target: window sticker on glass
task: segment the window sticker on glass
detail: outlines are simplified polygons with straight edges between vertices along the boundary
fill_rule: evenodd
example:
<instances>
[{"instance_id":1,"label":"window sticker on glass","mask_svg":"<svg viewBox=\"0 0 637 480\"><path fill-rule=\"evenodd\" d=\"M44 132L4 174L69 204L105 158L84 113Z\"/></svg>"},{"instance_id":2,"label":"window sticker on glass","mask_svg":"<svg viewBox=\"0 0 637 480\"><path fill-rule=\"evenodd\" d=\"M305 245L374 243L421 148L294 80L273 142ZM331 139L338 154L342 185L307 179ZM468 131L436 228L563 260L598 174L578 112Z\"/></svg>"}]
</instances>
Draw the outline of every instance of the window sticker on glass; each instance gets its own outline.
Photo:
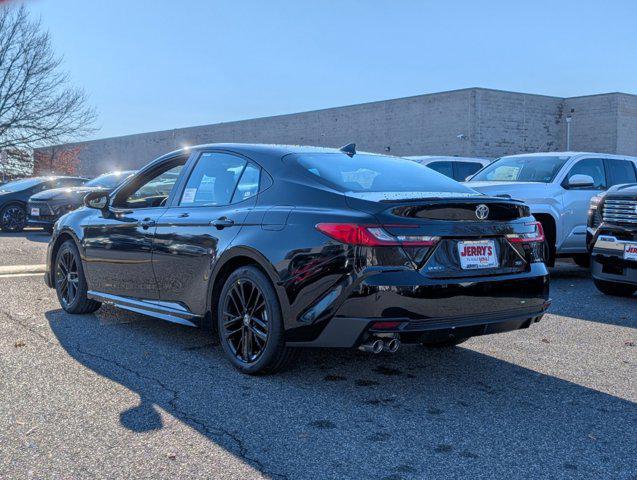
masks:
<instances>
[{"instance_id":1,"label":"window sticker on glass","mask_svg":"<svg viewBox=\"0 0 637 480\"><path fill-rule=\"evenodd\" d=\"M182 203L192 203L195 201L195 197L197 193L197 189L195 188L188 188L184 190L184 193L182 199Z\"/></svg>"}]
</instances>

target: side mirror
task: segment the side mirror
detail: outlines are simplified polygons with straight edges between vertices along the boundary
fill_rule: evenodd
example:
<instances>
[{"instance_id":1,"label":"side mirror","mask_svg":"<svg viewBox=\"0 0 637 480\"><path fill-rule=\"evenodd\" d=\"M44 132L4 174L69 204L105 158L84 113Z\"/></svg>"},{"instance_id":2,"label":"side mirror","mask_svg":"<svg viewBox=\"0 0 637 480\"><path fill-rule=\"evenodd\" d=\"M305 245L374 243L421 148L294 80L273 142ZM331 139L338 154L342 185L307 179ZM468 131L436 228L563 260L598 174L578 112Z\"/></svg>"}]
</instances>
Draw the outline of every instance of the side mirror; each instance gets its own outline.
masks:
<instances>
[{"instance_id":1,"label":"side mirror","mask_svg":"<svg viewBox=\"0 0 637 480\"><path fill-rule=\"evenodd\" d=\"M87 194L84 199L84 205L90 208L101 210L106 209L109 203L109 196L106 192L100 191L95 191Z\"/></svg>"},{"instance_id":2,"label":"side mirror","mask_svg":"<svg viewBox=\"0 0 637 480\"><path fill-rule=\"evenodd\" d=\"M580 174L576 174L569 177L567 184L568 188L579 188L594 187L595 183L594 179L590 175Z\"/></svg>"}]
</instances>

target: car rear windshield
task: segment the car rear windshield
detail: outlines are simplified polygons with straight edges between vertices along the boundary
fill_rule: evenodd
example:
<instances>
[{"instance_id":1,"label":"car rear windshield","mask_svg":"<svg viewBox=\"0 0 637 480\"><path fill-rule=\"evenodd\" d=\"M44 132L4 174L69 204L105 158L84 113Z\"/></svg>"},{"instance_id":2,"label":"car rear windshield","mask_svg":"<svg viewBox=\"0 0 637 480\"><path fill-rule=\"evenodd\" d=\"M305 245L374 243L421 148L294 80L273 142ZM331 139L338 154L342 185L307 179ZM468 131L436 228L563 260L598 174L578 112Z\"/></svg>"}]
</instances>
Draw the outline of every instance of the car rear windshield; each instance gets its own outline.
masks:
<instances>
[{"instance_id":1,"label":"car rear windshield","mask_svg":"<svg viewBox=\"0 0 637 480\"><path fill-rule=\"evenodd\" d=\"M551 183L569 158L569 156L560 156L556 155L548 156L530 156L502 157L480 171L476 175L471 178L471 181L507 181L534 182Z\"/></svg>"},{"instance_id":2,"label":"car rear windshield","mask_svg":"<svg viewBox=\"0 0 637 480\"><path fill-rule=\"evenodd\" d=\"M329 153L319 153L317 154L297 154L292 156L300 166L337 189L346 192L416 192L420 191L435 192L447 192L467 194L475 194L475 192L452 179L414 161L397 157L369 154L356 154L351 157L347 154Z\"/></svg>"}]
</instances>

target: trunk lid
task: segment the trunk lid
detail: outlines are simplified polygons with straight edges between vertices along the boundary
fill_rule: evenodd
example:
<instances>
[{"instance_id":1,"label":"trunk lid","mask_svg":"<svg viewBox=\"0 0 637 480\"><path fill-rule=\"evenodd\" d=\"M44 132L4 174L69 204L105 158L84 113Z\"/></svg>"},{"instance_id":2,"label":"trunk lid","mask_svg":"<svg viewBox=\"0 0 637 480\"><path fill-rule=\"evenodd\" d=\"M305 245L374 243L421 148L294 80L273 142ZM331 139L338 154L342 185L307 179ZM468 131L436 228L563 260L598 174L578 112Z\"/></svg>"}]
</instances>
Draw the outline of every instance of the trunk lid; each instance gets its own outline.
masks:
<instances>
[{"instance_id":1,"label":"trunk lid","mask_svg":"<svg viewBox=\"0 0 637 480\"><path fill-rule=\"evenodd\" d=\"M419 197L403 192L399 194L371 192L345 195L350 207L371 214L384 229L393 236L406 238L421 237L439 237L439 241L432 247L402 246L404 250L424 276L439 278L502 274L523 271L528 264L521 252L508 242L506 235L514 232L512 222L530 216L529 209L521 202L499 197L490 197L478 194L455 195L425 196L419 192ZM484 267L468 268L466 258L460 258L470 252L472 258L482 258L480 254L484 253Z\"/></svg>"}]
</instances>

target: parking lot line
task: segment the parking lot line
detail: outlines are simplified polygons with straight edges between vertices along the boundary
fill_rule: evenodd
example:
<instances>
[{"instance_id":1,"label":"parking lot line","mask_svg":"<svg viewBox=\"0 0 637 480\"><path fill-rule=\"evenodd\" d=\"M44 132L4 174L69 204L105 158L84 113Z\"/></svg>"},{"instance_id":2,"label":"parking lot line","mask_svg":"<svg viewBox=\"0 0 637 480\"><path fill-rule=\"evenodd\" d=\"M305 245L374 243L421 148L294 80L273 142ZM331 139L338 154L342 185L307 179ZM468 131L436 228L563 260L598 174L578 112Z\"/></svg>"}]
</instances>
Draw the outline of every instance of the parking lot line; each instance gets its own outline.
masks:
<instances>
[{"instance_id":1,"label":"parking lot line","mask_svg":"<svg viewBox=\"0 0 637 480\"><path fill-rule=\"evenodd\" d=\"M35 264L33 265L20 265L0 266L0 278L5 277L23 276L34 275L40 275L46 271L46 264Z\"/></svg>"}]
</instances>

